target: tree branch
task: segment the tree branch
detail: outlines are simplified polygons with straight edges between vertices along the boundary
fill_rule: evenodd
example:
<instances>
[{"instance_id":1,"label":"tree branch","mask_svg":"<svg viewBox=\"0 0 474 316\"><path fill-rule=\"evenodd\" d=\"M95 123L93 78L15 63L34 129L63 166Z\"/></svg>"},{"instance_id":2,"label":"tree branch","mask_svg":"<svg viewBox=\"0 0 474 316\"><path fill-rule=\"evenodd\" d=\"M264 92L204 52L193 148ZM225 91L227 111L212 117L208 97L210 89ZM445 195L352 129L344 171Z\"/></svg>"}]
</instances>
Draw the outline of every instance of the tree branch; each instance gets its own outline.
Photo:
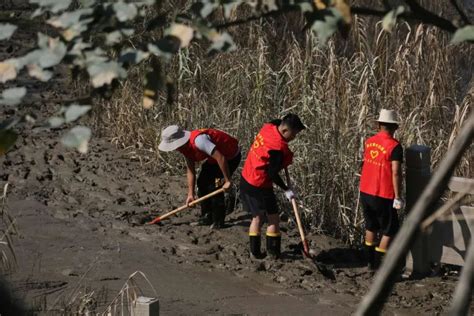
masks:
<instances>
[{"instance_id":1,"label":"tree branch","mask_svg":"<svg viewBox=\"0 0 474 316\"><path fill-rule=\"evenodd\" d=\"M470 20L469 19L465 13L462 10L459 6L456 0L450 0L451 3L457 11L464 22L466 24L471 24Z\"/></svg>"},{"instance_id":2,"label":"tree branch","mask_svg":"<svg viewBox=\"0 0 474 316\"><path fill-rule=\"evenodd\" d=\"M249 22L257 20L264 18L279 16L289 12L299 11L299 7L285 7L285 8L278 10L268 12L258 16L252 16L248 18L244 19L236 20L219 24L214 25L214 27L218 30L219 30L248 23Z\"/></svg>"},{"instance_id":3,"label":"tree branch","mask_svg":"<svg viewBox=\"0 0 474 316\"><path fill-rule=\"evenodd\" d=\"M408 21L422 23L435 26L443 30L453 33L457 30L457 27L450 21L429 11L421 6L414 0L405 0L412 12L402 13L400 17ZM245 24L249 22L265 18L279 16L291 12L299 11L299 8L295 6L281 8L282 9L269 12L256 16L252 16L248 18L236 20L215 25L213 26L219 30L225 29L234 26ZM389 10L380 10L364 7L353 6L351 9L351 13L361 15L382 17L391 11Z\"/></svg>"},{"instance_id":4,"label":"tree branch","mask_svg":"<svg viewBox=\"0 0 474 316\"><path fill-rule=\"evenodd\" d=\"M436 26L453 34L458 28L452 24L452 22L437 15L429 11L418 4L416 0L406 0L407 5L408 5L412 12L410 18L414 18L415 20L419 20L427 24ZM406 17L403 15L402 13L402 17Z\"/></svg>"}]
</instances>

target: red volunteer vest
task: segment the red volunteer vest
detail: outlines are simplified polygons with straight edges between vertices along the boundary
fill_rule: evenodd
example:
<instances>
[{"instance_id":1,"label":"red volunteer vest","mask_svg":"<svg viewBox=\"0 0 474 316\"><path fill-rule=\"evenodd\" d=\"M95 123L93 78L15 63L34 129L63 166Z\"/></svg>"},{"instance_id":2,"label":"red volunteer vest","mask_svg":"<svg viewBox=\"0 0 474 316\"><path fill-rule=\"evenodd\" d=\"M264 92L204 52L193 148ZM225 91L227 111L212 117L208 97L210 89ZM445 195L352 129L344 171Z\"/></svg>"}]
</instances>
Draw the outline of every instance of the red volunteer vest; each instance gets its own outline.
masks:
<instances>
[{"instance_id":1,"label":"red volunteer vest","mask_svg":"<svg viewBox=\"0 0 474 316\"><path fill-rule=\"evenodd\" d=\"M202 134L207 134L210 138L212 143L216 144L216 149L222 154L223 154L225 158L229 160L235 157L239 149L238 146L238 141L234 138L222 131L209 128L211 129L202 129L191 131L190 139L185 145L178 149L183 155L194 162L198 162L206 159L210 163L217 163L217 161L196 147L195 142L196 137Z\"/></svg>"},{"instance_id":2,"label":"red volunteer vest","mask_svg":"<svg viewBox=\"0 0 474 316\"><path fill-rule=\"evenodd\" d=\"M391 199L395 197L392 179L392 168L390 159L393 149L400 143L386 132L380 132L365 142L364 159L361 176L360 185L360 191L367 194L384 198Z\"/></svg>"},{"instance_id":3,"label":"red volunteer vest","mask_svg":"<svg viewBox=\"0 0 474 316\"><path fill-rule=\"evenodd\" d=\"M288 167L292 162L293 154L288 147L288 143L280 134L277 126L269 123L266 123L261 129L250 148L248 155L243 168L242 175L247 182L252 185L259 188L272 188L272 182L267 173L266 169L269 164L269 150L277 150L283 152L283 164L282 169Z\"/></svg>"}]
</instances>

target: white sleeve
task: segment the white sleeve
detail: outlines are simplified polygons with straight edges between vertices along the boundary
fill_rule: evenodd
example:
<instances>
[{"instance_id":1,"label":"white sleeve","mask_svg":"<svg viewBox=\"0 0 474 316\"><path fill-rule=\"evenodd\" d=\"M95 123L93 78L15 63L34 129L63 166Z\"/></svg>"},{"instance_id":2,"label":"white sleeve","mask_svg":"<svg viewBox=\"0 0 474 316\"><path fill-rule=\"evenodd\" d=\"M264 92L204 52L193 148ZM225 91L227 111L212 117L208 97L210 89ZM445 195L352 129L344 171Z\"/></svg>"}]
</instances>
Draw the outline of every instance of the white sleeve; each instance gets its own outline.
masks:
<instances>
[{"instance_id":1,"label":"white sleeve","mask_svg":"<svg viewBox=\"0 0 474 316\"><path fill-rule=\"evenodd\" d=\"M198 135L195 139L195 144L198 149L210 156L212 156L214 150L216 146L211 140L208 134L202 134Z\"/></svg>"}]
</instances>

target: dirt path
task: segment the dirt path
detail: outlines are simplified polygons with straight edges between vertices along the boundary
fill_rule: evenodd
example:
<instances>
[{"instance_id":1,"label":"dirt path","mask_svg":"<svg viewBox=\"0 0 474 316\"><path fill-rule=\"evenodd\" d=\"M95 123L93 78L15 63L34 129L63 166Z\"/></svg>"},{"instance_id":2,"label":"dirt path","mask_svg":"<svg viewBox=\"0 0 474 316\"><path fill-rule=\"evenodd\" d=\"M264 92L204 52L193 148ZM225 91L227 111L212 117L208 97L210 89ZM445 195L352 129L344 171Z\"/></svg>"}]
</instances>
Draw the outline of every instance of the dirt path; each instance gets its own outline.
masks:
<instances>
[{"instance_id":1,"label":"dirt path","mask_svg":"<svg viewBox=\"0 0 474 316\"><path fill-rule=\"evenodd\" d=\"M341 295L334 297L316 296L305 290L286 289L282 286L259 278L254 282L244 278L240 278L226 271L211 271L190 265L175 265L156 250L156 244L167 244L166 240L157 238L153 241L140 242L115 230L99 231L96 222L86 218L60 219L52 217L44 205L36 201L10 201L11 210L17 210L18 225L22 233L16 248L20 264L19 271L12 276L11 281L17 291L24 295L26 301L31 302L34 308L46 308L49 312L60 311L76 296L80 297L94 289L107 288L104 294L110 298L115 293L119 291L126 277L137 270L144 272L155 288L159 298L163 314L253 314L286 314L310 315L317 311L326 314L345 315L351 312L350 302L355 303L354 298ZM150 295L155 294L141 281L142 288ZM96 307L104 309L104 301L98 301ZM332 304L335 299L341 302L337 305Z\"/></svg>"}]
</instances>

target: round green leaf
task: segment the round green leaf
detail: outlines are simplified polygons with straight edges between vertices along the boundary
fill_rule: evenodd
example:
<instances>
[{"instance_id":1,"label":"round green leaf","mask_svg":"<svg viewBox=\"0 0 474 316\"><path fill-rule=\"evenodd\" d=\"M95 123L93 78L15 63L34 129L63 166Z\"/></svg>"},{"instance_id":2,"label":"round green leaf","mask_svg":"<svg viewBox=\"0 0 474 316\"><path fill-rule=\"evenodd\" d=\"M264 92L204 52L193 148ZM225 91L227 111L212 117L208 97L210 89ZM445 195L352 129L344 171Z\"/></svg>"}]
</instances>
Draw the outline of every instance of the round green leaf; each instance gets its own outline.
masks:
<instances>
[{"instance_id":1,"label":"round green leaf","mask_svg":"<svg viewBox=\"0 0 474 316\"><path fill-rule=\"evenodd\" d=\"M64 124L65 122L65 120L63 118L59 117L51 117L48 119L48 123L51 128L57 128Z\"/></svg>"},{"instance_id":2,"label":"round green leaf","mask_svg":"<svg viewBox=\"0 0 474 316\"><path fill-rule=\"evenodd\" d=\"M76 120L88 112L91 108L91 106L87 105L82 105L72 104L66 108L64 115L65 119L65 122L72 122Z\"/></svg>"},{"instance_id":3,"label":"round green leaf","mask_svg":"<svg viewBox=\"0 0 474 316\"><path fill-rule=\"evenodd\" d=\"M2 40L9 39L13 34L17 28L15 25L7 23L0 23L0 40Z\"/></svg>"},{"instance_id":4,"label":"round green leaf","mask_svg":"<svg viewBox=\"0 0 474 316\"><path fill-rule=\"evenodd\" d=\"M6 129L8 130L0 130L0 156L4 155L14 144L18 138L18 134L16 132Z\"/></svg>"},{"instance_id":5,"label":"round green leaf","mask_svg":"<svg viewBox=\"0 0 474 316\"><path fill-rule=\"evenodd\" d=\"M128 4L123 2L124 1L120 1L118 2L113 4L113 7L116 13L117 18L119 21L124 22L129 20L133 20L136 16L138 12L138 11L135 5L131 3Z\"/></svg>"},{"instance_id":6,"label":"round green leaf","mask_svg":"<svg viewBox=\"0 0 474 316\"><path fill-rule=\"evenodd\" d=\"M396 23L398 16L404 12L405 10L406 9L402 6L398 6L397 8L392 10L383 17L382 23L383 29L389 32L392 30Z\"/></svg>"},{"instance_id":7,"label":"round green leaf","mask_svg":"<svg viewBox=\"0 0 474 316\"><path fill-rule=\"evenodd\" d=\"M97 88L107 84L110 84L114 79L119 78L125 78L127 73L117 62L113 61L108 61L110 62L95 63L89 66L87 70L89 74L94 88Z\"/></svg>"},{"instance_id":8,"label":"round green leaf","mask_svg":"<svg viewBox=\"0 0 474 316\"><path fill-rule=\"evenodd\" d=\"M451 41L452 44L457 44L465 41L469 42L473 42L474 40L474 27L473 25L469 25L459 29L455 32L453 37Z\"/></svg>"},{"instance_id":9,"label":"round green leaf","mask_svg":"<svg viewBox=\"0 0 474 316\"><path fill-rule=\"evenodd\" d=\"M13 88L5 89L2 93L2 99L0 99L0 104L12 105L16 105L20 104L22 99L26 94L26 88L24 87L17 87Z\"/></svg>"},{"instance_id":10,"label":"round green leaf","mask_svg":"<svg viewBox=\"0 0 474 316\"><path fill-rule=\"evenodd\" d=\"M63 136L61 140L62 144L67 147L76 149L82 153L86 153L88 149L88 143L90 139L92 134L90 128L83 126L76 126Z\"/></svg>"}]
</instances>

